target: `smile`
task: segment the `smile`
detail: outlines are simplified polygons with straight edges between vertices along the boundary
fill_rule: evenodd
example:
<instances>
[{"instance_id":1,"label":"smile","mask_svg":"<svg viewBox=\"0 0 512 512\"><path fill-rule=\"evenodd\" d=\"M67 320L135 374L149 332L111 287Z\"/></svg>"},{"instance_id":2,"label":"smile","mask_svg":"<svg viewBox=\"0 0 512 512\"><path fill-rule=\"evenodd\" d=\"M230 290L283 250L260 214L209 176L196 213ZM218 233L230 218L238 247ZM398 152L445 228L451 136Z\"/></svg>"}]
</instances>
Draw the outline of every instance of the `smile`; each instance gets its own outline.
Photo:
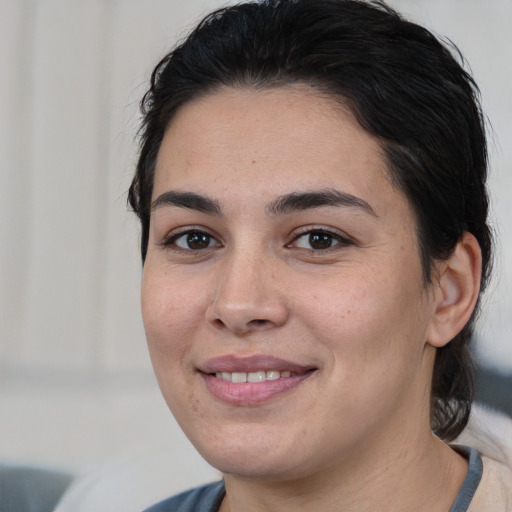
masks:
<instances>
[{"instance_id":1,"label":"smile","mask_svg":"<svg viewBox=\"0 0 512 512\"><path fill-rule=\"evenodd\" d=\"M274 400L291 392L317 373L318 368L310 366L305 366L273 357L265 356L240 357L226 356L210 360L198 368L198 372L211 396L230 406L240 407L255 406Z\"/></svg>"},{"instance_id":2,"label":"smile","mask_svg":"<svg viewBox=\"0 0 512 512\"><path fill-rule=\"evenodd\" d=\"M241 383L249 382L250 383L254 383L277 380L281 378L289 378L297 375L295 372L274 370L265 371L264 369L259 371L245 372L216 372L215 376L217 379L221 379L228 382Z\"/></svg>"}]
</instances>

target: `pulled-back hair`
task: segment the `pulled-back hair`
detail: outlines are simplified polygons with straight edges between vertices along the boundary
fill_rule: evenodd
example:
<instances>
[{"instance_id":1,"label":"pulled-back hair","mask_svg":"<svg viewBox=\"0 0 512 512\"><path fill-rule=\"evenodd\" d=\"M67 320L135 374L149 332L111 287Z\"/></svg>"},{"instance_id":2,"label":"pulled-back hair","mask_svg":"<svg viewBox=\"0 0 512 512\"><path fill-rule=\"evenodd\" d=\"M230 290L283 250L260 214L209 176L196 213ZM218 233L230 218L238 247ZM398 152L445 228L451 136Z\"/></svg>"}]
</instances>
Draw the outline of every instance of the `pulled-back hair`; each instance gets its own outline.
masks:
<instances>
[{"instance_id":1,"label":"pulled-back hair","mask_svg":"<svg viewBox=\"0 0 512 512\"><path fill-rule=\"evenodd\" d=\"M491 258L491 235L487 224L488 200L486 188L487 154L484 125L476 84L459 62L462 58L455 47L443 44L427 29L406 20L381 1L339 0L265 0L244 3L215 11L202 20L187 38L159 62L152 75L150 88L142 100L143 119L140 135L140 154L128 201L142 222L141 249L143 262L147 251L153 181L157 155L166 129L178 109L186 103L224 87L266 89L296 84L306 84L348 106L363 128L378 139L387 157L389 174L393 184L406 195L416 217L419 246L425 283L431 283L433 262L448 258L466 230L476 236L482 252L482 290L488 281ZM454 439L467 423L473 398L472 360L469 348L476 310L467 325L451 342L437 351L431 395L431 423L433 431L446 442Z\"/></svg>"}]
</instances>

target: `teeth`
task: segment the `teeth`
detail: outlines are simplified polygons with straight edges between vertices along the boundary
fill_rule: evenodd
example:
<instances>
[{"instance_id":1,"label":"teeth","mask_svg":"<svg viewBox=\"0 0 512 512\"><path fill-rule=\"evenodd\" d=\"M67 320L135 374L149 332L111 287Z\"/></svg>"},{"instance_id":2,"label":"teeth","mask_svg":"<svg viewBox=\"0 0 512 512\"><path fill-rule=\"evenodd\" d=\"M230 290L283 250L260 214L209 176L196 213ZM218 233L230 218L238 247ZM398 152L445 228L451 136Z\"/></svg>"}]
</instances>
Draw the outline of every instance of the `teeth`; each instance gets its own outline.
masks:
<instances>
[{"instance_id":1,"label":"teeth","mask_svg":"<svg viewBox=\"0 0 512 512\"><path fill-rule=\"evenodd\" d=\"M264 371L258 371L256 372L251 372L247 374L247 381L250 382L261 382L266 380L266 372Z\"/></svg>"},{"instance_id":2,"label":"teeth","mask_svg":"<svg viewBox=\"0 0 512 512\"><path fill-rule=\"evenodd\" d=\"M275 380L282 378L288 378L297 374L287 371L283 371L272 370L268 371L258 371L246 373L247 372L216 372L215 377L229 382L242 383L248 382L253 383Z\"/></svg>"},{"instance_id":3,"label":"teeth","mask_svg":"<svg viewBox=\"0 0 512 512\"><path fill-rule=\"evenodd\" d=\"M231 381L237 383L243 383L247 381L247 373L243 372L233 372L231 375Z\"/></svg>"}]
</instances>

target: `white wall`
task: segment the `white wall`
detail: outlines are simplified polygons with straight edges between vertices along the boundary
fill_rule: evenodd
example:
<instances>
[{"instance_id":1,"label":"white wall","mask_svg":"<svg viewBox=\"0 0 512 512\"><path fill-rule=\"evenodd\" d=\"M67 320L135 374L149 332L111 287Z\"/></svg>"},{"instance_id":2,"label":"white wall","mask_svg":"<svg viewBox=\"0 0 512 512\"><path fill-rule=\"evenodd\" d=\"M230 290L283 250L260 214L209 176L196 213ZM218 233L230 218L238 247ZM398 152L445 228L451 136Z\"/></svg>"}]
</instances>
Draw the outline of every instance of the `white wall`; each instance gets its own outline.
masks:
<instances>
[{"instance_id":1,"label":"white wall","mask_svg":"<svg viewBox=\"0 0 512 512\"><path fill-rule=\"evenodd\" d=\"M135 158L134 138L138 120L137 106L151 70L172 42L205 10L220 4L209 0L0 0L0 417L0 457L25 458L84 470L134 444L166 438L177 431L153 383L139 313L138 296L139 278L138 229L133 214L127 213L125 201ZM492 188L495 226L501 240L497 274L480 330L478 350L485 362L512 372L512 233L512 65L512 2L508 0L395 0L390 3L458 43L463 50L483 91L484 105L494 129ZM180 446L187 442L177 436Z\"/></svg>"}]
</instances>

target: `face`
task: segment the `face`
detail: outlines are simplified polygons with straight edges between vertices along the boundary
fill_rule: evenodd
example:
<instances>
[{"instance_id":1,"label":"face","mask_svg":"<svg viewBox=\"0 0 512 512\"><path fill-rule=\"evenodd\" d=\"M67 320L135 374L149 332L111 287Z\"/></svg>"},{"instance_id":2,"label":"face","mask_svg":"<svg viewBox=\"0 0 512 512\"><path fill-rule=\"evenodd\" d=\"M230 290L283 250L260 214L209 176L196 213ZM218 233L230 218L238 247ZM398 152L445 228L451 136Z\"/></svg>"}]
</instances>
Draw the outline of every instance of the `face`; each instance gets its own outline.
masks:
<instances>
[{"instance_id":1,"label":"face","mask_svg":"<svg viewBox=\"0 0 512 512\"><path fill-rule=\"evenodd\" d=\"M163 395L180 425L203 456L222 472L252 478L299 478L370 456L429 430L429 391L434 352L425 340L434 309L433 300L423 282L414 219L405 196L391 184L381 148L338 103L304 88L261 91L226 89L183 106L165 132L156 167L148 251L143 274L142 297L143 317L152 361Z\"/></svg>"}]
</instances>

